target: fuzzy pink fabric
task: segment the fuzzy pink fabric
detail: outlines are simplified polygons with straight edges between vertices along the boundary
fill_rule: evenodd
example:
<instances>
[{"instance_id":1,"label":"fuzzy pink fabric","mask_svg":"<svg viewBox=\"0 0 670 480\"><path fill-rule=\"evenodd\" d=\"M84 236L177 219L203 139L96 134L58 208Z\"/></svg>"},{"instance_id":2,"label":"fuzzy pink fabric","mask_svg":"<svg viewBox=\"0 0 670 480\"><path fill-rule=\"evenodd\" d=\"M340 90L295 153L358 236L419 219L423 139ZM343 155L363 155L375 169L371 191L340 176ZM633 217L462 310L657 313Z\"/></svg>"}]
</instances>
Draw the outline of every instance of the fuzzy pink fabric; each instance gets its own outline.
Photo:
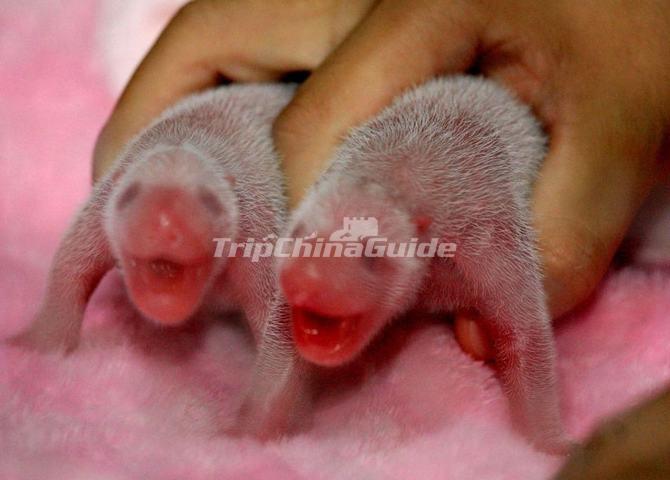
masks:
<instances>
[{"instance_id":1,"label":"fuzzy pink fabric","mask_svg":"<svg viewBox=\"0 0 670 480\"><path fill-rule=\"evenodd\" d=\"M159 329L144 322L130 309L118 276L109 275L88 308L81 348L65 358L0 346L0 478L5 479L316 479L549 479L562 460L535 451L510 427L506 403L492 369L465 356L458 347L448 324L431 319L419 319L391 328L361 362L345 372L327 377L312 420L297 435L263 445L251 439L233 439L220 433L231 421L253 359L253 349L245 330L232 319L204 319L181 329ZM84 0L59 1L7 2L0 11L0 316L0 336L10 335L28 322L42 293L46 272L58 240L76 208L87 196L90 154L96 134L112 104L119 81L130 67L117 67L116 41L127 41L137 50L132 33L107 37L112 16L116 25L123 20L124 1L107 0L103 6ZM670 382L670 271L667 267L630 265L610 274L589 306L565 320L557 328L562 399L569 432L582 439L600 419L629 406Z\"/></svg>"}]
</instances>

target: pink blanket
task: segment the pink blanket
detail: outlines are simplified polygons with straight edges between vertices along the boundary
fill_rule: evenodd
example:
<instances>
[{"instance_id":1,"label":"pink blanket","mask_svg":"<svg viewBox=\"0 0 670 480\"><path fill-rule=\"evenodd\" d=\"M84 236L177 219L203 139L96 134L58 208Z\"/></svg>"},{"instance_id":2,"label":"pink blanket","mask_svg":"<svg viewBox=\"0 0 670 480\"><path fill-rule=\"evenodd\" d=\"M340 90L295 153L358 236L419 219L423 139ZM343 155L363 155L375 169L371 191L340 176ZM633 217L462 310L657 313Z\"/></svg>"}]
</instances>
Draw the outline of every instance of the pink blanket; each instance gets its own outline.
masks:
<instances>
[{"instance_id":1,"label":"pink blanket","mask_svg":"<svg viewBox=\"0 0 670 480\"><path fill-rule=\"evenodd\" d=\"M561 459L536 452L510 426L506 404L492 369L465 356L458 347L449 324L425 317L393 327L358 365L326 377L311 420L297 435L263 445L251 439L233 439L220 433L231 421L251 366L254 351L246 332L234 319L208 318L179 329L159 329L144 322L130 309L118 277L110 274L88 308L81 347L66 359L0 346L0 478L5 479L385 479L547 479L559 467ZM4 5L0 13L0 330L3 338L25 325L36 308L54 248L76 207L87 196L90 154L95 137L130 66L176 2L105 0L104 4L78 0L67 3L33 0ZM582 439L599 420L636 402L670 382L670 271L667 267L630 265L611 272L590 304L557 326L562 401L569 432ZM140 13L130 4L150 6L154 14ZM154 26L145 28L140 15L148 15Z\"/></svg>"}]
</instances>

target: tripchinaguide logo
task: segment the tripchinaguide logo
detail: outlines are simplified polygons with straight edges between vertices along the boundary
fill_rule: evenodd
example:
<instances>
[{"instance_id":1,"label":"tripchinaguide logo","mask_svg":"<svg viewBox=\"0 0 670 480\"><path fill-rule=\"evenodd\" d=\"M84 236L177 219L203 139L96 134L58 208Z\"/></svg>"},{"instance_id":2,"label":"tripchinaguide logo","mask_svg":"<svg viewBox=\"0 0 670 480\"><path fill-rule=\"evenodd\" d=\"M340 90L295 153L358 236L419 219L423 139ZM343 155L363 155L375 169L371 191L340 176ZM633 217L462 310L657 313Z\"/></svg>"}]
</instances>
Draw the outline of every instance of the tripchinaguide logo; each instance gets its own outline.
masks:
<instances>
[{"instance_id":1,"label":"tripchinaguide logo","mask_svg":"<svg viewBox=\"0 0 670 480\"><path fill-rule=\"evenodd\" d=\"M398 258L407 257L430 258L434 257L453 258L456 252L456 244L433 238L426 242L420 242L417 237L405 242L390 241L379 234L379 223L375 217L344 217L342 229L335 231L326 239L318 236L314 233L304 237L292 238L269 235L259 240L249 238L243 242L236 242L229 238L213 238L216 245L214 257L237 257L250 258L252 262L258 262L261 258L276 257L371 257L391 257Z\"/></svg>"}]
</instances>

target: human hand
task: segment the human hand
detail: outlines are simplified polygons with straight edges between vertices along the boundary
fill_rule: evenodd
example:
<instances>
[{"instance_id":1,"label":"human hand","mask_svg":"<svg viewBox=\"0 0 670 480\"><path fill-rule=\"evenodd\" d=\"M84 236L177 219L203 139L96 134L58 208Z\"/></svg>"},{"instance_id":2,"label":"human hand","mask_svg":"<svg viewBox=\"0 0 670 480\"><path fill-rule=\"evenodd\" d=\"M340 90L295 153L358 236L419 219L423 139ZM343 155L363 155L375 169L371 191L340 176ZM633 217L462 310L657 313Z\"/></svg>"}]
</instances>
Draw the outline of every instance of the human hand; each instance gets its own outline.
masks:
<instances>
[{"instance_id":1,"label":"human hand","mask_svg":"<svg viewBox=\"0 0 670 480\"><path fill-rule=\"evenodd\" d=\"M550 151L537 182L533 201L535 220L546 276L545 284L552 315L560 316L588 297L606 270L614 252L638 208L659 173L670 117L670 43L666 33L670 27L670 6L657 0L631 4L623 2L587 2L568 0L555 2L511 1L446 2L381 2L308 79L276 124L277 143L285 158L287 175L292 182L294 199L314 178L320 163L345 131L381 108L405 87L437 74L461 71L476 65L481 72L500 81L532 106L551 138ZM480 358L492 355L477 322L469 315L458 315L455 325L461 346Z\"/></svg>"},{"instance_id":2,"label":"human hand","mask_svg":"<svg viewBox=\"0 0 670 480\"><path fill-rule=\"evenodd\" d=\"M550 151L537 182L533 202L535 220L545 272L545 282L552 314L558 317L585 299L600 280L636 211L659 174L663 157L668 155L668 130L670 122L670 6L662 0L624 2L515 0L502 3L494 0L326 1L199 0L186 6L170 23L131 80L99 140L95 155L95 176L99 178L123 143L168 105L183 95L215 85L221 76L234 81L273 81L290 71L311 69L312 73L275 124L275 141L283 159L291 202L294 206L319 174L332 151L347 130L377 112L402 90L437 75L476 69L506 85L533 108L551 137ZM462 346L475 354L483 334L470 316L457 317L457 330L470 332L459 336Z\"/></svg>"},{"instance_id":3,"label":"human hand","mask_svg":"<svg viewBox=\"0 0 670 480\"><path fill-rule=\"evenodd\" d=\"M286 73L316 69L323 60L363 17L373 4L373 0L357 0L344 3L336 0L197 0L188 3L174 16L130 79L97 141L93 161L93 179L97 180L108 170L124 144L150 122L167 107L186 95L213 87L222 81L243 82L267 82L280 80Z\"/></svg>"}]
</instances>

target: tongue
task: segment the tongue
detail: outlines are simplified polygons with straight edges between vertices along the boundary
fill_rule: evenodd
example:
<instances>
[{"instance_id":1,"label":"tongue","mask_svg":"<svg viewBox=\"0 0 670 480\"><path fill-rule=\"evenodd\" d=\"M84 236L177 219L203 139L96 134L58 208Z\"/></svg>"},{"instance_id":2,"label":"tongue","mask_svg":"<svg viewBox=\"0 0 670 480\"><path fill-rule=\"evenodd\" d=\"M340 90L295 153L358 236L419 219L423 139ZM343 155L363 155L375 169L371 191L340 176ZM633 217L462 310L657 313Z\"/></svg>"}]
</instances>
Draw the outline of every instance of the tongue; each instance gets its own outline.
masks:
<instances>
[{"instance_id":1,"label":"tongue","mask_svg":"<svg viewBox=\"0 0 670 480\"><path fill-rule=\"evenodd\" d=\"M187 264L175 262L170 260L161 258L151 259L142 259L132 256L123 267L126 275L126 282L131 298L136 306L144 315L161 324L171 325L183 322L197 309L203 296L212 266L210 261Z\"/></svg>"},{"instance_id":2,"label":"tongue","mask_svg":"<svg viewBox=\"0 0 670 480\"><path fill-rule=\"evenodd\" d=\"M359 321L358 316L326 316L303 308L293 307L292 312L292 320L294 340L302 355L312 362L319 364L325 364L340 363L334 359L341 357L348 357L347 352L352 345Z\"/></svg>"}]
</instances>

